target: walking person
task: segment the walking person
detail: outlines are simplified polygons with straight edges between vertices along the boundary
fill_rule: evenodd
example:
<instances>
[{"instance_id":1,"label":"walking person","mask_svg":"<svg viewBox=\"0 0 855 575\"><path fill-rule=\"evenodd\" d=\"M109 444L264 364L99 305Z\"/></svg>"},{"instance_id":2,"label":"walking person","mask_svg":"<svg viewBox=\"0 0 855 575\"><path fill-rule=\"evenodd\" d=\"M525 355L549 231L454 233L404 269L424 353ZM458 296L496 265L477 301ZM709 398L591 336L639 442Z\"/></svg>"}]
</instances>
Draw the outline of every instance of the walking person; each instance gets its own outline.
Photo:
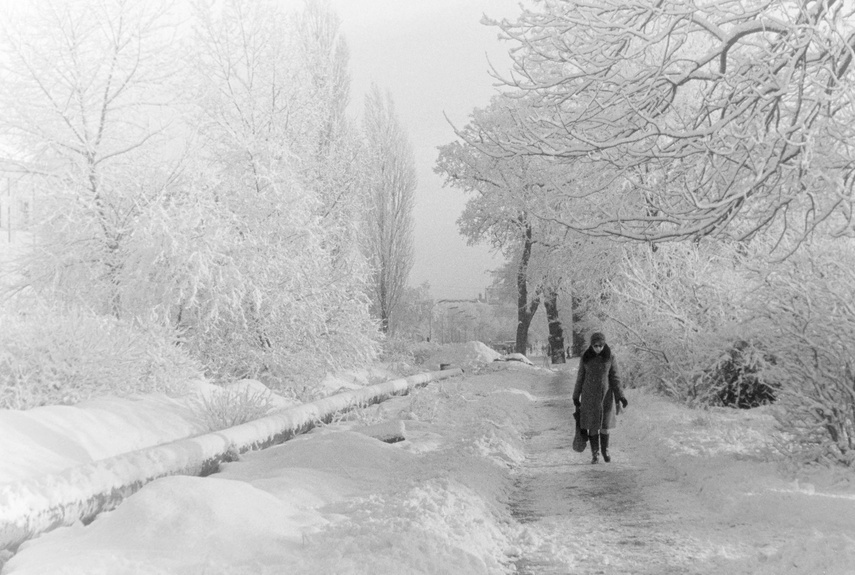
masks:
<instances>
[{"instance_id":1,"label":"walking person","mask_svg":"<svg viewBox=\"0 0 855 575\"><path fill-rule=\"evenodd\" d=\"M591 337L589 346L580 359L573 395L573 402L580 414L580 428L587 430L592 453L592 464L598 463L601 449L604 462L611 462L609 450L609 430L615 427L616 415L621 407L626 408L628 404L623 392L615 358L606 342L604 333L596 332Z\"/></svg>"}]
</instances>

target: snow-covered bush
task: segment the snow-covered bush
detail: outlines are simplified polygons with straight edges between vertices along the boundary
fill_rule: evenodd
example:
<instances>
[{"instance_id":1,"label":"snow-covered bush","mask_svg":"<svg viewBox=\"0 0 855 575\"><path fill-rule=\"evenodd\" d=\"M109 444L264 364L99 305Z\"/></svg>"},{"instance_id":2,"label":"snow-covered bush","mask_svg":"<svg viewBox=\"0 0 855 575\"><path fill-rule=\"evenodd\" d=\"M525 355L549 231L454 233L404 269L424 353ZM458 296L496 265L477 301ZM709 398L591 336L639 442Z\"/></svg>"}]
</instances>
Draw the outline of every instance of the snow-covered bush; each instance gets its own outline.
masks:
<instances>
[{"instance_id":1,"label":"snow-covered bush","mask_svg":"<svg viewBox=\"0 0 855 575\"><path fill-rule=\"evenodd\" d=\"M777 376L782 385L779 397L778 423L782 433L781 449L797 461L808 462L826 461L855 467L855 298L855 244L852 240L838 239L808 246L765 273L758 273L758 287L753 300L754 322L763 326L767 344L777 357Z\"/></svg>"},{"instance_id":2,"label":"snow-covered bush","mask_svg":"<svg viewBox=\"0 0 855 575\"><path fill-rule=\"evenodd\" d=\"M700 385L696 386L704 391L705 395L701 401L706 404L742 408L751 408L775 402L780 385L776 380L776 358L752 342L739 340L700 375Z\"/></svg>"},{"instance_id":3,"label":"snow-covered bush","mask_svg":"<svg viewBox=\"0 0 855 575\"><path fill-rule=\"evenodd\" d=\"M620 346L624 378L628 376L689 404L752 407L775 400L782 435L781 450L799 462L826 461L855 466L855 359L855 242L843 238L806 245L783 261L763 263L763 256L754 257L744 245L742 254L723 243L677 244L648 248L628 247L620 278L610 283L609 296L600 309L607 330Z\"/></svg>"},{"instance_id":4,"label":"snow-covered bush","mask_svg":"<svg viewBox=\"0 0 855 575\"><path fill-rule=\"evenodd\" d=\"M267 390L256 389L251 386L244 386L240 388L227 389L220 393L202 398L202 414L210 431L216 431L236 426L259 418L267 414L273 406L272 393Z\"/></svg>"},{"instance_id":5,"label":"snow-covered bush","mask_svg":"<svg viewBox=\"0 0 855 575\"><path fill-rule=\"evenodd\" d=\"M608 283L607 295L597 312L601 315L613 347L619 346L623 378L630 384L652 386L668 395L690 403L708 403L717 396L711 389L715 381L706 377L729 351L734 341L749 337L741 332L741 297L744 290L744 280L736 256L727 245L697 244L666 244L653 249L646 246L627 247L621 267L621 275Z\"/></svg>"},{"instance_id":6,"label":"snow-covered bush","mask_svg":"<svg viewBox=\"0 0 855 575\"><path fill-rule=\"evenodd\" d=\"M180 347L173 332L157 326L126 322L78 309L64 309L35 305L23 311L20 302L10 302L0 308L0 381L0 408L27 409L43 405L72 404L94 396L110 394L115 395L155 392L181 392L187 381L201 377L201 366Z\"/></svg>"},{"instance_id":7,"label":"snow-covered bush","mask_svg":"<svg viewBox=\"0 0 855 575\"><path fill-rule=\"evenodd\" d=\"M391 337L384 340L380 356L380 360L386 363L406 363L413 366L422 366L434 353L442 347L438 344L424 341L416 341L405 338Z\"/></svg>"},{"instance_id":8,"label":"snow-covered bush","mask_svg":"<svg viewBox=\"0 0 855 575\"><path fill-rule=\"evenodd\" d=\"M56 208L40 230L35 251L22 262L32 285L43 297L68 303L80 302L97 313L125 318L148 317L165 326L174 326L181 334L186 350L202 364L211 379L257 378L274 387L305 380L314 373L351 367L373 359L375 331L360 280L364 272L358 261L350 262L328 249L322 221L312 214L317 202L310 192L289 181L286 173L275 172L264 172L265 193L249 199L222 200L207 180L177 179L171 193L141 208L114 257L120 262L111 268L96 249L89 254L87 237L98 232L76 224L87 216L68 202L45 200L45 209Z\"/></svg>"}]
</instances>

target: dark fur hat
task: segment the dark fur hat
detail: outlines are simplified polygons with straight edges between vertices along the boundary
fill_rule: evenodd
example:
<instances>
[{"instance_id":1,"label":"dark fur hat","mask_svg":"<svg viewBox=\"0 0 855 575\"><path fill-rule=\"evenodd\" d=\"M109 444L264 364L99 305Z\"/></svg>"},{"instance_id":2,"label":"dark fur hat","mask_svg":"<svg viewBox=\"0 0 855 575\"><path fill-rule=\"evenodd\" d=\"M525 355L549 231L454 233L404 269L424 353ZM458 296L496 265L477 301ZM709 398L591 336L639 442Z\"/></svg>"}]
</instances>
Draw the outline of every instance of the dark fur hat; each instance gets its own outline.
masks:
<instances>
[{"instance_id":1,"label":"dark fur hat","mask_svg":"<svg viewBox=\"0 0 855 575\"><path fill-rule=\"evenodd\" d=\"M606 340L605 335L601 332L596 332L591 335L590 341L591 345L592 345L598 342L605 344Z\"/></svg>"}]
</instances>

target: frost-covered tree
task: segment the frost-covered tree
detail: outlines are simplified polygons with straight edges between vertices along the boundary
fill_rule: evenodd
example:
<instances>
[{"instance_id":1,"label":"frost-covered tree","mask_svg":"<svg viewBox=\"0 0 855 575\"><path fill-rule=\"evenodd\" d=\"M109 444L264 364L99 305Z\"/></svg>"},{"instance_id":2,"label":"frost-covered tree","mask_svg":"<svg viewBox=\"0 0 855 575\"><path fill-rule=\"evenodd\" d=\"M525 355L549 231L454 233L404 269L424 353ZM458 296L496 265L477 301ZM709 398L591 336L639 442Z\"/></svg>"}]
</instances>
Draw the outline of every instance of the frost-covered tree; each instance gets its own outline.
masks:
<instances>
[{"instance_id":1,"label":"frost-covered tree","mask_svg":"<svg viewBox=\"0 0 855 575\"><path fill-rule=\"evenodd\" d=\"M179 311L183 322L189 318L210 363L223 362L222 370L252 374L271 372L277 378L291 379L311 369L349 365L372 357L374 329L368 314L365 279L367 270L359 253L342 246L344 218L336 200L329 198L329 173L317 166L340 166L350 162L348 145L342 157L335 146L341 141L333 136L347 92L300 80L322 66L315 57L325 53L334 69L343 62L327 49L308 50L309 39L326 39L326 35L306 37L305 27L335 19L318 13L315 4L309 4L303 17L290 18L273 2L244 2L236 0L223 3L217 10L201 5L198 11L197 69L201 88L199 114L199 147L202 189L191 195L194 200L200 196L222 219L198 220L199 235L217 234L210 275L212 292L192 290L203 299L189 298ZM353 205L354 199L346 196L339 206ZM211 304L219 311L212 315Z\"/></svg>"},{"instance_id":2,"label":"frost-covered tree","mask_svg":"<svg viewBox=\"0 0 855 575\"><path fill-rule=\"evenodd\" d=\"M511 52L515 67L507 83L532 105L515 109L508 129L489 140L469 139L492 156L542 156L591 166L587 183L561 192L590 206L580 214L568 213L561 221L567 226L593 233L656 241L727 233L736 238L748 238L775 222L781 238L797 242L820 225L833 235L851 235L855 176L852 142L855 116L855 5L851 1L737 0L697 3L676 0L605 0L595 3L573 0L565 2L541 2L512 22L493 23L517 45ZM615 203L613 192L620 191L623 199Z\"/></svg>"},{"instance_id":3,"label":"frost-covered tree","mask_svg":"<svg viewBox=\"0 0 855 575\"><path fill-rule=\"evenodd\" d=\"M543 285L531 282L530 269L532 255L538 241L525 205L538 185L535 166L536 160L529 158L495 158L481 152L477 147L470 145L465 137L441 147L435 171L443 177L446 185L452 186L472 195L458 221L461 231L471 245L486 240L495 248L501 250L513 267L513 279L506 280L514 285L517 312L515 353L526 353L531 322L541 303ZM505 118L502 99L494 99L491 108L473 111L474 123L480 122L486 132ZM471 130L471 124L463 130Z\"/></svg>"},{"instance_id":4,"label":"frost-covered tree","mask_svg":"<svg viewBox=\"0 0 855 575\"><path fill-rule=\"evenodd\" d=\"M850 239L833 240L815 241L783 263L772 267L752 266L753 286L745 325L754 327L766 349L773 353L774 381L780 384L778 402L784 409L777 416L783 435L778 447L799 462L830 462L855 468L855 342L855 242Z\"/></svg>"},{"instance_id":5,"label":"frost-covered tree","mask_svg":"<svg viewBox=\"0 0 855 575\"><path fill-rule=\"evenodd\" d=\"M738 340L750 341L757 334L756 330L743 329L741 322L746 316L745 300L746 270L742 265L736 246L710 241L675 243L657 247L642 244L625 246L620 260L616 262L619 273L606 280L604 290L606 297L588 303L597 308L608 329L627 351L627 372L632 372L633 383L650 385L678 399L704 404L710 402L709 391L704 384L703 371L711 366Z\"/></svg>"},{"instance_id":6,"label":"frost-covered tree","mask_svg":"<svg viewBox=\"0 0 855 575\"><path fill-rule=\"evenodd\" d=\"M37 0L4 16L0 126L23 171L38 174L36 246L24 273L25 283L38 290L120 318L129 316L124 292L134 289L124 282L130 272L126 258L129 239L139 218L172 185L181 160L161 153L173 139L178 112L180 57L175 41L174 14L170 14L169 3L124 1L102 2Z\"/></svg>"},{"instance_id":7,"label":"frost-covered tree","mask_svg":"<svg viewBox=\"0 0 855 575\"><path fill-rule=\"evenodd\" d=\"M431 314L434 303L430 294L430 286L427 281L416 287L405 287L401 295L396 313L396 322L392 325L393 331L389 334L394 337L414 341L421 341L428 340L430 336L431 320Z\"/></svg>"},{"instance_id":8,"label":"frost-covered tree","mask_svg":"<svg viewBox=\"0 0 855 575\"><path fill-rule=\"evenodd\" d=\"M9 30L10 48L4 58L8 105L0 114L23 157L48 177L39 205L44 207L44 225L37 231L32 260L22 271L27 283L45 297L60 298L127 321L165 325L180 334L184 344L214 377L265 376L275 383L305 381L309 374L374 358L376 333L366 294L367 265L354 243L359 190L352 166L357 143L348 133L339 113L347 102L343 79L333 90L303 80L313 73L322 74L320 58L308 58L311 35L303 34L306 20L336 21L311 2L302 17L287 12L277 2L197 2L176 28L174 15L149 2L71 2L42 2L45 12L21 11L29 19ZM338 70L347 63L341 51L319 49L311 54L326 54L328 66ZM327 192L341 184L342 197L332 198Z\"/></svg>"},{"instance_id":9,"label":"frost-covered tree","mask_svg":"<svg viewBox=\"0 0 855 575\"><path fill-rule=\"evenodd\" d=\"M320 197L319 211L328 240L338 252L337 262L346 269L359 252L359 224L366 200L359 160L361 142L358 127L345 115L350 98L349 49L340 29L340 21L327 0L306 0L304 8L293 17L292 57L297 65L291 79L292 89L299 87L301 100L313 104L297 112L304 118L311 118L308 123L294 122L288 136L292 149L297 156L300 176Z\"/></svg>"},{"instance_id":10,"label":"frost-covered tree","mask_svg":"<svg viewBox=\"0 0 855 575\"><path fill-rule=\"evenodd\" d=\"M390 94L382 95L378 87L374 85L366 96L363 122L364 140L364 182L368 195L368 207L365 223L365 250L372 268L371 294L374 311L384 332L390 331L395 321L394 316L413 264L413 214L416 179L413 151L405 130L398 120Z\"/></svg>"},{"instance_id":11,"label":"frost-covered tree","mask_svg":"<svg viewBox=\"0 0 855 575\"><path fill-rule=\"evenodd\" d=\"M565 211L578 209L577 205L560 200L560 190L573 185L577 174L567 165L539 157L490 155L478 142L489 142L511 128L515 112L527 103L504 97L496 97L486 109L476 109L469 124L458 130L459 140L441 147L435 171L444 177L446 184L460 189L471 196L458 222L462 232L471 243L486 241L502 252L515 268L514 281L518 312L516 350L523 354L527 348L527 336L531 322L540 304L544 304L550 331L549 340L554 362L565 361L564 330L558 301L560 295L572 302L573 277L579 271L570 254L576 254L575 243L579 238L552 221Z\"/></svg>"}]
</instances>

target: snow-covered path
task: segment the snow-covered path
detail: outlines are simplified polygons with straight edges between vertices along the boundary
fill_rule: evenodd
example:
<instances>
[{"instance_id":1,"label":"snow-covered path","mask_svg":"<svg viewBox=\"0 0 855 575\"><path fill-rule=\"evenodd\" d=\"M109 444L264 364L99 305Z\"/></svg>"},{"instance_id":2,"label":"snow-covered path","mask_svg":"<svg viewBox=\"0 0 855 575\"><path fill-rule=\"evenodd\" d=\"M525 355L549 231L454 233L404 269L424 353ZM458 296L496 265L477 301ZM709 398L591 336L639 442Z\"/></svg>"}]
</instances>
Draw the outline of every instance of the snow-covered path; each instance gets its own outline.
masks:
<instances>
[{"instance_id":1,"label":"snow-covered path","mask_svg":"<svg viewBox=\"0 0 855 575\"><path fill-rule=\"evenodd\" d=\"M709 573L709 564L699 569L690 534L685 529L675 530L676 523L684 525L702 521L703 517L690 511L696 507L688 501L677 502L681 495L668 486L664 493L657 473L628 449L626 431L619 428L614 433L611 463L590 464L590 453L576 454L569 449L573 433L571 372L561 371L549 380L543 380L532 393L541 400L536 406L537 414L532 419L535 428L528 432L527 463L516 479L517 488L512 505L514 517L529 528L542 545L516 562L520 574L565 574L570 566L573 573Z\"/></svg>"},{"instance_id":2,"label":"snow-covered path","mask_svg":"<svg viewBox=\"0 0 855 575\"><path fill-rule=\"evenodd\" d=\"M576 363L546 369L511 362L483 364L467 373L366 408L278 446L246 454L209 477L169 476L154 481L90 524L60 528L29 541L0 570L3 575L280 574L409 575L594 574L855 574L855 486L834 475L785 479L767 447L773 422L769 410L692 410L641 390L628 389L629 409L619 417L612 441L613 463L590 465L590 453L573 453L571 385ZM391 444L380 442L365 430L378 425L403 429L406 440Z\"/></svg>"},{"instance_id":3,"label":"snow-covered path","mask_svg":"<svg viewBox=\"0 0 855 575\"><path fill-rule=\"evenodd\" d=\"M742 468L742 480L729 485L715 484L735 470L722 460L718 474L697 475L697 461L677 460L655 429L644 425L645 418L628 412L612 435L612 462L591 465L589 451L579 455L571 450L573 428L571 396L576 367L571 365L536 383L531 391L540 400L533 405L532 427L526 435L526 463L517 473L511 505L514 517L525 526L523 539L532 542L516 563L519 574L659 574L766 573L855 573L851 530L855 516L855 502L847 499L808 501L805 494L746 493L754 477L761 485L769 481L763 466L757 466L758 476ZM771 511L776 507L790 510L789 520L781 521L783 513ZM839 522L842 534L828 528L828 522ZM819 545L814 551L806 550L811 538ZM708 498L703 492L713 486L714 495ZM828 541L840 535L836 544ZM652 407L644 397L645 408ZM631 404L630 409L645 409ZM657 458L657 443L662 454Z\"/></svg>"}]
</instances>

